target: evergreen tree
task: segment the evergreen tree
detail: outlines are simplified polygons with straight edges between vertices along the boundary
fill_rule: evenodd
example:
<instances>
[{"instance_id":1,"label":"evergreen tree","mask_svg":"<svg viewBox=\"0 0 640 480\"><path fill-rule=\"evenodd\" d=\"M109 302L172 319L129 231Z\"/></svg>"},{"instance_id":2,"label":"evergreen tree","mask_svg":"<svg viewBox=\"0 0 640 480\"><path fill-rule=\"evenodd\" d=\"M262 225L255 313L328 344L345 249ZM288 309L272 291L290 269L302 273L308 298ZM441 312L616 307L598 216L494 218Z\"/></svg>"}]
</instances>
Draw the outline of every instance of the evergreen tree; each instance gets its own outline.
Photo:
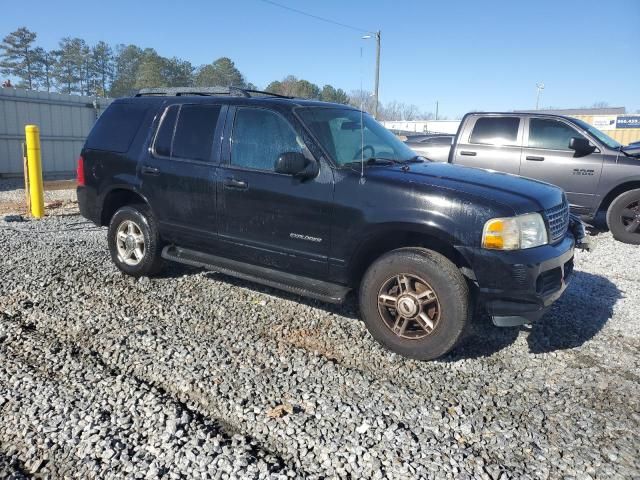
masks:
<instances>
[{"instance_id":1,"label":"evergreen tree","mask_svg":"<svg viewBox=\"0 0 640 480\"><path fill-rule=\"evenodd\" d=\"M221 57L211 64L200 67L195 76L194 82L196 86L206 87L223 86L233 86L244 87L246 83L245 79L232 60L226 57Z\"/></svg>"},{"instance_id":2,"label":"evergreen tree","mask_svg":"<svg viewBox=\"0 0 640 480\"><path fill-rule=\"evenodd\" d=\"M130 94L135 88L137 72L144 56L142 49L134 45L120 45L116 48L115 63L115 75L108 94L113 97L118 97Z\"/></svg>"},{"instance_id":3,"label":"evergreen tree","mask_svg":"<svg viewBox=\"0 0 640 480\"><path fill-rule=\"evenodd\" d=\"M37 34L29 30L25 27L22 27L17 30L5 36L0 46L1 51L0 71L5 74L18 77L21 81L18 85L30 89L35 88L34 73L35 54L33 44L36 38Z\"/></svg>"}]
</instances>

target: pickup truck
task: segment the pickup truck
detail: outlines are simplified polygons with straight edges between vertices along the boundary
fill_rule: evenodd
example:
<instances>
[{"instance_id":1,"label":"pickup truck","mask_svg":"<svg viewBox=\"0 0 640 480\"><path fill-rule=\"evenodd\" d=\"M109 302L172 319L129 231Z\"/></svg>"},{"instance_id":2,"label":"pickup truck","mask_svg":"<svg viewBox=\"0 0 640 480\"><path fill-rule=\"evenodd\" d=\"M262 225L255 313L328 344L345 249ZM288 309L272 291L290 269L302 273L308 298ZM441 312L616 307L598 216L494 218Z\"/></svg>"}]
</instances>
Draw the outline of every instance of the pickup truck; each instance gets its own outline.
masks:
<instances>
[{"instance_id":1,"label":"pickup truck","mask_svg":"<svg viewBox=\"0 0 640 480\"><path fill-rule=\"evenodd\" d=\"M592 126L575 118L531 112L527 113L469 113L463 117L449 153L449 163L505 172L544 181L558 186L565 190L572 213L592 219L600 212L606 212L607 225L615 238L626 243L640 244L640 148L636 145L624 146Z\"/></svg>"},{"instance_id":2,"label":"pickup truck","mask_svg":"<svg viewBox=\"0 0 640 480\"><path fill-rule=\"evenodd\" d=\"M405 356L425 360L442 356L456 345L477 308L487 312L499 326L511 326L535 321L562 295L572 276L574 248L581 245L585 233L581 221L570 214L564 191L546 183L479 169L429 162L417 155L369 115L348 106L298 99L244 89L185 88L143 91L133 98L116 99L103 113L90 133L77 164L78 198L81 214L99 225L108 226L107 241L112 260L123 273L133 276L152 275L167 261L199 266L323 301L341 303L351 289L357 294L361 315L372 336L386 347Z\"/></svg>"}]
</instances>

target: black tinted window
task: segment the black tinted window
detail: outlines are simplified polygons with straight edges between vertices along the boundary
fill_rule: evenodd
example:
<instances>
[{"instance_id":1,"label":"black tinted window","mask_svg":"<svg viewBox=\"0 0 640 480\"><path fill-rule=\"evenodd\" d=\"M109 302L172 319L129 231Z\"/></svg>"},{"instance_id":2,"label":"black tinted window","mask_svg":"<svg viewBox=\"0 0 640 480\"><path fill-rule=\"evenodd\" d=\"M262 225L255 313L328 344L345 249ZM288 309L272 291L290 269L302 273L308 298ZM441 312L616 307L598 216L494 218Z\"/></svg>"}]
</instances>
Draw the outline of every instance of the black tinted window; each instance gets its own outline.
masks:
<instances>
[{"instance_id":1,"label":"black tinted window","mask_svg":"<svg viewBox=\"0 0 640 480\"><path fill-rule=\"evenodd\" d=\"M171 157L171 147L176 119L179 106L175 105L168 108L167 109L163 117L155 140L154 149L156 154L167 157Z\"/></svg>"},{"instance_id":2,"label":"black tinted window","mask_svg":"<svg viewBox=\"0 0 640 480\"><path fill-rule=\"evenodd\" d=\"M172 152L172 157L190 159L204 161L210 161L215 130L221 107L212 105L183 105L178 114L178 118L173 141Z\"/></svg>"},{"instance_id":3,"label":"black tinted window","mask_svg":"<svg viewBox=\"0 0 640 480\"><path fill-rule=\"evenodd\" d=\"M280 115L265 109L242 108L237 111L234 125L231 158L231 164L248 168L264 170L274 170L277 157L286 152L302 152L301 141L299 141L291 125Z\"/></svg>"},{"instance_id":4,"label":"black tinted window","mask_svg":"<svg viewBox=\"0 0 640 480\"><path fill-rule=\"evenodd\" d=\"M121 153L127 152L137 132L146 113L148 107L142 104L124 103L114 103L108 107L98 120L88 137L86 143L86 147L92 149L109 151Z\"/></svg>"},{"instance_id":5,"label":"black tinted window","mask_svg":"<svg viewBox=\"0 0 640 480\"><path fill-rule=\"evenodd\" d=\"M473 131L470 137L470 143L496 145L516 145L518 129L520 120L515 117L489 117L477 119Z\"/></svg>"},{"instance_id":6,"label":"black tinted window","mask_svg":"<svg viewBox=\"0 0 640 480\"><path fill-rule=\"evenodd\" d=\"M534 148L555 149L564 150L568 149L569 142L572 137L583 138L578 132L569 126L561 122L554 120L531 118L529 124L529 135L528 146Z\"/></svg>"}]
</instances>

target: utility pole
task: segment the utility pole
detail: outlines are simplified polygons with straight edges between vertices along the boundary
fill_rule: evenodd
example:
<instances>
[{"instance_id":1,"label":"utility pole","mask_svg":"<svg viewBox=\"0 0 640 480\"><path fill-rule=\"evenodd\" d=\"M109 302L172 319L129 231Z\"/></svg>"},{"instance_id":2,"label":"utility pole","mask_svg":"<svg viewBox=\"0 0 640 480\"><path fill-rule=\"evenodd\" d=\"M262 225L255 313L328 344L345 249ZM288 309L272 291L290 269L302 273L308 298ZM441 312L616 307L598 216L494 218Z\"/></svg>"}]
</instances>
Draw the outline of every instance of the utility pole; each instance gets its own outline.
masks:
<instances>
[{"instance_id":1,"label":"utility pole","mask_svg":"<svg viewBox=\"0 0 640 480\"><path fill-rule=\"evenodd\" d=\"M439 107L439 101L436 101L436 105L435 120L438 120L438 115L439 111L438 113Z\"/></svg>"},{"instance_id":2,"label":"utility pole","mask_svg":"<svg viewBox=\"0 0 640 480\"><path fill-rule=\"evenodd\" d=\"M535 109L538 110L539 108L539 101L541 92L545 87L543 82L540 82L536 84L537 91L536 100L536 105Z\"/></svg>"},{"instance_id":3,"label":"utility pole","mask_svg":"<svg viewBox=\"0 0 640 480\"><path fill-rule=\"evenodd\" d=\"M382 31L378 30L375 35L376 39L376 67L375 88L374 95L375 95L374 118L378 118L379 93L379 85L380 63L380 59L381 37L381 32Z\"/></svg>"},{"instance_id":4,"label":"utility pole","mask_svg":"<svg viewBox=\"0 0 640 480\"><path fill-rule=\"evenodd\" d=\"M380 62L381 36L381 31L379 30L376 32L372 32L361 37L363 39L370 39L375 37L376 41L376 70L375 75L374 100L374 108L373 115L376 120L378 116L379 96L379 84Z\"/></svg>"}]
</instances>

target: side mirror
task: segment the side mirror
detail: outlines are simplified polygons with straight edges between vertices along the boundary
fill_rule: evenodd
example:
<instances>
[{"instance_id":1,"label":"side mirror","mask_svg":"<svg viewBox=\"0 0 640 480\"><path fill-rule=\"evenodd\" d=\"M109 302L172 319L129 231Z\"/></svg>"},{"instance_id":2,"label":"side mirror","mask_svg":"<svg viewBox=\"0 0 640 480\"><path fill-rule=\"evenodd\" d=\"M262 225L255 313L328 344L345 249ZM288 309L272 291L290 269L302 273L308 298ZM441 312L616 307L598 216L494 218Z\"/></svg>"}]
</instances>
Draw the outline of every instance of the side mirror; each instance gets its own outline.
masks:
<instances>
[{"instance_id":1,"label":"side mirror","mask_svg":"<svg viewBox=\"0 0 640 480\"><path fill-rule=\"evenodd\" d=\"M572 137L569 142L568 148L573 150L580 154L587 154L593 152L596 148L590 145L588 140L582 137Z\"/></svg>"},{"instance_id":2,"label":"side mirror","mask_svg":"<svg viewBox=\"0 0 640 480\"><path fill-rule=\"evenodd\" d=\"M296 152L285 152L278 157L275 166L275 172L278 173L301 177L305 177L310 163L302 153Z\"/></svg>"}]
</instances>

